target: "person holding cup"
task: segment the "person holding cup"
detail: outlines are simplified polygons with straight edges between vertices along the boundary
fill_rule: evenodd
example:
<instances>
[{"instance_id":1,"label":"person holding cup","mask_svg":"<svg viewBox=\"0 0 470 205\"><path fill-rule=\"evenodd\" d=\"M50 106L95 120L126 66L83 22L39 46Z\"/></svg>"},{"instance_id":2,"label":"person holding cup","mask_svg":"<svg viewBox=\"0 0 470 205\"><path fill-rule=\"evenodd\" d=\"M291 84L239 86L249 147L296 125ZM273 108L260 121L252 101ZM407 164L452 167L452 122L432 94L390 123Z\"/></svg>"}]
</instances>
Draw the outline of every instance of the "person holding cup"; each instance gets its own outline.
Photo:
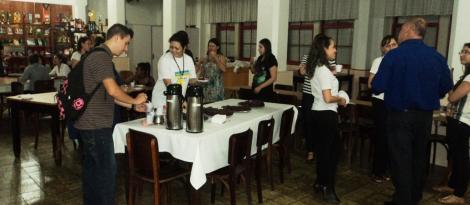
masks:
<instances>
[{"instance_id":1,"label":"person holding cup","mask_svg":"<svg viewBox=\"0 0 470 205\"><path fill-rule=\"evenodd\" d=\"M375 136L373 139L375 150L373 158L373 162L372 177L376 183L381 183L390 180L390 178L387 173L387 167L389 163L387 151L386 122L386 118L387 110L384 103L384 94L382 93L377 95L373 94L372 95L373 114L375 127ZM389 51L398 47L397 41L393 35L388 35L383 38L381 42L381 46L382 56L378 57L373 61L368 80L368 87L371 88L371 83L375 75L378 71L379 66L383 58Z\"/></svg>"},{"instance_id":2,"label":"person holding cup","mask_svg":"<svg viewBox=\"0 0 470 205\"><path fill-rule=\"evenodd\" d=\"M277 79L277 69L278 63L276 57L272 53L271 46L271 42L266 38L259 41L258 50L260 56L256 60L251 68L251 71L254 75L252 83L253 98L256 100L267 101L273 102L275 98L275 95L273 90L273 86Z\"/></svg>"},{"instance_id":3,"label":"person holding cup","mask_svg":"<svg viewBox=\"0 0 470 205\"><path fill-rule=\"evenodd\" d=\"M216 38L211 38L208 43L207 53L206 57L202 57L198 67L200 68L200 75L204 80L208 79L208 82L201 85L204 87L204 103L220 101L224 100L224 83L223 74L226 69L226 58L220 50L220 41Z\"/></svg>"},{"instance_id":4,"label":"person holding cup","mask_svg":"<svg viewBox=\"0 0 470 205\"><path fill-rule=\"evenodd\" d=\"M340 147L338 120L338 116L337 111L338 105L346 106L346 100L338 96L339 84L338 80L334 75L335 70L329 69L329 61L336 59L336 49L334 40L326 35L320 34L315 37L315 40L310 50L309 56L306 65L306 74L310 77L311 91L314 98L312 109L313 128L316 132L317 176L314 186L315 192L321 192L325 201L329 203L339 203L339 199L336 193L335 188L336 169L338 162Z\"/></svg>"}]
</instances>

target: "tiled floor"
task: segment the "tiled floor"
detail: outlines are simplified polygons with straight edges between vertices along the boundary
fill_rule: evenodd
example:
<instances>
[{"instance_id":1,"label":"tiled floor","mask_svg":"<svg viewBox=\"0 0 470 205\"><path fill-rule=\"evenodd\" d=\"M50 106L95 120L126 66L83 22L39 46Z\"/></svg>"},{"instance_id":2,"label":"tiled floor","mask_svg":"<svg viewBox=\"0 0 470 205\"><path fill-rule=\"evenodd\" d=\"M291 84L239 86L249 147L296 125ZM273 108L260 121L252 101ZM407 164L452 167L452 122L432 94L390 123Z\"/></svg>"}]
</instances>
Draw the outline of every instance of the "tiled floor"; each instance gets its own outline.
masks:
<instances>
[{"instance_id":1,"label":"tiled floor","mask_svg":"<svg viewBox=\"0 0 470 205\"><path fill-rule=\"evenodd\" d=\"M80 169L79 156L73 149L71 141L66 137L65 154L62 167L55 166L51 152L51 144L48 121L42 121L39 145L38 149L34 150L34 140L32 129L24 125L21 159L15 160L12 152L10 122L5 120L6 114L0 121L0 204L45 204L49 205L62 204L82 204ZM281 205L294 204L299 205L303 204L307 205L326 204L321 201L319 196L313 193L312 186L315 175L313 164L307 164L301 155L293 155L293 171L282 185L276 179L275 190L271 192L266 179L263 184L263 195L265 204ZM371 181L365 170L356 165L350 170L341 163L338 174L337 191L342 201L341 204L350 205L362 205L383 204L383 201L389 200L394 188L389 182L383 184L377 184ZM432 192L429 187L436 182L442 170L437 167L429 178L422 203L427 205L438 204L435 200L442 195ZM188 204L188 200L185 195L182 186L177 183L172 184L172 204ZM123 175L121 171L117 198L118 204L125 204L124 185ZM209 204L209 187L205 185L202 192L202 204ZM224 196L217 195L215 204L229 204L229 196L226 192ZM237 189L239 204L247 204L243 188ZM140 204L150 204L151 194L145 190ZM253 203L256 204L257 200L255 188L253 183ZM124 161L120 160L121 166L125 166ZM278 179L278 174L275 170L274 176ZM470 201L467 193L467 201Z\"/></svg>"}]
</instances>

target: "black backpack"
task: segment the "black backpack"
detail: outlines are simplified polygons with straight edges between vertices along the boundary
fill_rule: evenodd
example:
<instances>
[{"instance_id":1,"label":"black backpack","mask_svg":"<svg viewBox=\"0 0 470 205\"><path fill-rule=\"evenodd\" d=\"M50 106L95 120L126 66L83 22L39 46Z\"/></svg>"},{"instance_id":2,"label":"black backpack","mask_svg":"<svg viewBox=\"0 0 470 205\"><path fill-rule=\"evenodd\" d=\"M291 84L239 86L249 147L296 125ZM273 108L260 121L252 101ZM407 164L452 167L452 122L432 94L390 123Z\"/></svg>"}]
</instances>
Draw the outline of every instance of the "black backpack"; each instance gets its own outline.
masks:
<instances>
[{"instance_id":1,"label":"black backpack","mask_svg":"<svg viewBox=\"0 0 470 205\"><path fill-rule=\"evenodd\" d=\"M98 89L103 85L100 83L95 87L91 93L86 93L85 88L83 76L84 66L85 59L92 53L101 51L103 52L107 52L104 48L100 47L96 47L82 57L78 64L74 67L63 82L61 87L56 95L57 103L59 110L59 116L61 120L75 121L79 119L84 112L89 102Z\"/></svg>"}]
</instances>

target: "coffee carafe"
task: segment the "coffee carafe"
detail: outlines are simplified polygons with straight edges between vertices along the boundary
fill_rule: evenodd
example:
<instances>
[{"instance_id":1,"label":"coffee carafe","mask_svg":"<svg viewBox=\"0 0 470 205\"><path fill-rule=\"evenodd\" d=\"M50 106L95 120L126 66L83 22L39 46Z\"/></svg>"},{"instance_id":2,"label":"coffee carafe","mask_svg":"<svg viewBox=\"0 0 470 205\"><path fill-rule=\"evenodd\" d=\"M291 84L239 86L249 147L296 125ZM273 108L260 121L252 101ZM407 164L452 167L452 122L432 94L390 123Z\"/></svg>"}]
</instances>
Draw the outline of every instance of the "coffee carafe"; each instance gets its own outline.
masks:
<instances>
[{"instance_id":1,"label":"coffee carafe","mask_svg":"<svg viewBox=\"0 0 470 205\"><path fill-rule=\"evenodd\" d=\"M167 90L163 94L166 95L166 129L173 130L179 130L183 128L182 125L182 103L183 99L182 92L182 88L180 84L171 84L167 86Z\"/></svg>"},{"instance_id":2,"label":"coffee carafe","mask_svg":"<svg viewBox=\"0 0 470 205\"><path fill-rule=\"evenodd\" d=\"M189 86L186 92L187 111L186 116L186 131L192 133L198 133L203 132L203 89L201 86L197 85L192 85L194 86Z\"/></svg>"}]
</instances>

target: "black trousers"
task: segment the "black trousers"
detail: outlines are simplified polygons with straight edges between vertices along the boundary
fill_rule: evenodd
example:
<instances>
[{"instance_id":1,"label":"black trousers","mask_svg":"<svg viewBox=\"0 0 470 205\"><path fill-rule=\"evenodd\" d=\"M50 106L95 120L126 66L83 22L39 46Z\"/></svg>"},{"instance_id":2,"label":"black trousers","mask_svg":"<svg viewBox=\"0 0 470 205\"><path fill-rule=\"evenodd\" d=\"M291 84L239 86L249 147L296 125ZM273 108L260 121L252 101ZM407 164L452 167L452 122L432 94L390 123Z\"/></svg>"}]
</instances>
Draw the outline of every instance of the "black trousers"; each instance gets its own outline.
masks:
<instances>
[{"instance_id":1,"label":"black trousers","mask_svg":"<svg viewBox=\"0 0 470 205\"><path fill-rule=\"evenodd\" d=\"M372 174L379 177L383 176L387 174L387 170L389 165L387 139L386 125L387 115L387 110L385 106L384 101L376 98L372 98L373 112L374 121L375 129L375 135L372 139L375 148L374 150L373 163Z\"/></svg>"},{"instance_id":2,"label":"black trousers","mask_svg":"<svg viewBox=\"0 0 470 205\"><path fill-rule=\"evenodd\" d=\"M459 197L463 197L468 187L470 171L469 152L469 148L470 126L457 120L452 118L448 118L447 136L448 138L450 152L450 157L453 162L452 171L448 184L450 187L454 188L454 195Z\"/></svg>"},{"instance_id":3,"label":"black trousers","mask_svg":"<svg viewBox=\"0 0 470 205\"><path fill-rule=\"evenodd\" d=\"M390 153L392 179L395 189L393 200L395 204L406 205L416 205L422 199L422 191L425 183L426 175L426 166L428 162L426 155L427 147L432 126L432 111L414 111L398 112L389 110L387 117L388 142Z\"/></svg>"},{"instance_id":4,"label":"black trousers","mask_svg":"<svg viewBox=\"0 0 470 205\"><path fill-rule=\"evenodd\" d=\"M313 122L315 131L318 133L316 138L317 146L316 144L317 164L317 178L315 183L333 188L335 183L336 171L338 162L338 158L340 149L340 145L338 123L338 116L336 112L332 111L311 111L312 113Z\"/></svg>"},{"instance_id":5,"label":"black trousers","mask_svg":"<svg viewBox=\"0 0 470 205\"><path fill-rule=\"evenodd\" d=\"M313 104L314 99L313 95L304 93L302 93L301 111L303 118L303 124L302 122L303 130L306 142L306 148L308 152L314 152L315 150L314 133L313 126L313 122L311 108Z\"/></svg>"}]
</instances>

